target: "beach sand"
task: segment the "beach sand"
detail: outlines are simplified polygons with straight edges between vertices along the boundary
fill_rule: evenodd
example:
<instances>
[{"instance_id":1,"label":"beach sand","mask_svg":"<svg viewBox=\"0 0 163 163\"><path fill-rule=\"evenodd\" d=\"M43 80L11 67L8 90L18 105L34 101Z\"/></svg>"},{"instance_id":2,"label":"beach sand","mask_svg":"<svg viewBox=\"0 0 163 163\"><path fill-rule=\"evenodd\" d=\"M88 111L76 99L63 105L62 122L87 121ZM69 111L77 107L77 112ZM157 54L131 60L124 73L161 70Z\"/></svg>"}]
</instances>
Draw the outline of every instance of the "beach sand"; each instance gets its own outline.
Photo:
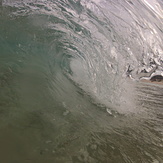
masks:
<instances>
[{"instance_id":1,"label":"beach sand","mask_svg":"<svg viewBox=\"0 0 163 163\"><path fill-rule=\"evenodd\" d=\"M142 82L153 84L162 85L163 85L163 81L158 82L156 81L151 82L151 81L146 79L143 79L139 81Z\"/></svg>"}]
</instances>

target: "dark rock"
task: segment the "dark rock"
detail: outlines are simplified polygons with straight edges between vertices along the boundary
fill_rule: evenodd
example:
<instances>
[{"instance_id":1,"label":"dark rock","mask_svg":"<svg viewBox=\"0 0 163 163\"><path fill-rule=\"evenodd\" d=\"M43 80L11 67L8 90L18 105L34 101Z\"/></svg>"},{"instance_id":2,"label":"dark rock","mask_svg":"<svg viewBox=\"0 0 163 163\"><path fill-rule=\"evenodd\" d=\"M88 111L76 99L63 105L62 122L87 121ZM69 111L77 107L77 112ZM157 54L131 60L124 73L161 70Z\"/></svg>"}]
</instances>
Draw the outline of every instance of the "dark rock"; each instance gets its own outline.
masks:
<instances>
[{"instance_id":1,"label":"dark rock","mask_svg":"<svg viewBox=\"0 0 163 163\"><path fill-rule=\"evenodd\" d=\"M159 82L163 81L163 76L161 75L156 75L152 77L151 77L150 81L152 82L156 81Z\"/></svg>"}]
</instances>

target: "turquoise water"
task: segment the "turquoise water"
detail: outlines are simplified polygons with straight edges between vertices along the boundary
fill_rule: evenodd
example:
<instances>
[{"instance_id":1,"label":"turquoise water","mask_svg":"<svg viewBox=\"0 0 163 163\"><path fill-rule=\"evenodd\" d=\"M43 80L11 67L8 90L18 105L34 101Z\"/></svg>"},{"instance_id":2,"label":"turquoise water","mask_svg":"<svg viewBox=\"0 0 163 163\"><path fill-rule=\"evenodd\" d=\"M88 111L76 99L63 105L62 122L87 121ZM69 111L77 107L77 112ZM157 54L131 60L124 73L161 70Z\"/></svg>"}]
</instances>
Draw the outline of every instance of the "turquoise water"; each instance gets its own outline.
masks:
<instances>
[{"instance_id":1,"label":"turquoise water","mask_svg":"<svg viewBox=\"0 0 163 163\"><path fill-rule=\"evenodd\" d=\"M134 2L128 0L124 1L120 0L88 0L59 0L53 1L48 0L44 1L40 0L32 1L11 1L7 0L2 2L0 9L0 162L9 163L109 163L163 163L163 86L161 85L140 82L138 79L163 72L162 19L162 1L156 0L151 2L142 0Z\"/></svg>"}]
</instances>

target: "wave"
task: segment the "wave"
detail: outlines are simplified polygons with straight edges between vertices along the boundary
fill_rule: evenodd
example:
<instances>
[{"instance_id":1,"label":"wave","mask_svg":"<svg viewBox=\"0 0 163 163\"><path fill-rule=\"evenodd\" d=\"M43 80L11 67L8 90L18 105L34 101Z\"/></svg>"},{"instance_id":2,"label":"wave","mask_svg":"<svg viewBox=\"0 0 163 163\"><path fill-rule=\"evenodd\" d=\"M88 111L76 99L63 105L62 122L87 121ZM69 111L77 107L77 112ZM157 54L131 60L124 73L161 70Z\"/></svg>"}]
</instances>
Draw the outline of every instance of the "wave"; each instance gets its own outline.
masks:
<instances>
[{"instance_id":1,"label":"wave","mask_svg":"<svg viewBox=\"0 0 163 163\"><path fill-rule=\"evenodd\" d=\"M22 18L29 27L35 28L35 30L40 31L38 33L33 30L28 33L33 36L33 41L40 37L41 37L42 44L46 38L48 46L48 52L54 60L55 64L59 64L58 68L80 87L101 103L108 105L114 104L119 105L128 101L128 97L124 98L124 92L128 91L125 95L126 97L129 92L126 84L126 78L130 77L136 81L145 76L150 77L152 73L161 74L163 69L162 25L162 1L157 1L149 2L144 0L140 0L136 2L132 2L128 0L124 1L89 0L89 1L82 0L78 1L65 0L59 1L48 1L36 0L35 2L31 1L9 1L5 0L3 6L12 7L12 12L8 12L8 16L19 22ZM46 31L43 36L42 31Z\"/></svg>"},{"instance_id":2,"label":"wave","mask_svg":"<svg viewBox=\"0 0 163 163\"><path fill-rule=\"evenodd\" d=\"M29 154L33 161L44 161L40 156L44 155L49 161L62 162L127 162L162 162L162 87L138 82L143 78L150 78L156 75L162 75L163 69L163 45L162 0L139 0L135 1L127 0L27 0L4 0L0 5L0 114L2 140L12 141L11 148L14 153L15 157L19 158L20 154L16 150L18 145L25 144L25 154L21 153L22 161ZM7 137L5 135L11 135L11 139ZM23 139L19 136L23 134Z\"/></svg>"}]
</instances>

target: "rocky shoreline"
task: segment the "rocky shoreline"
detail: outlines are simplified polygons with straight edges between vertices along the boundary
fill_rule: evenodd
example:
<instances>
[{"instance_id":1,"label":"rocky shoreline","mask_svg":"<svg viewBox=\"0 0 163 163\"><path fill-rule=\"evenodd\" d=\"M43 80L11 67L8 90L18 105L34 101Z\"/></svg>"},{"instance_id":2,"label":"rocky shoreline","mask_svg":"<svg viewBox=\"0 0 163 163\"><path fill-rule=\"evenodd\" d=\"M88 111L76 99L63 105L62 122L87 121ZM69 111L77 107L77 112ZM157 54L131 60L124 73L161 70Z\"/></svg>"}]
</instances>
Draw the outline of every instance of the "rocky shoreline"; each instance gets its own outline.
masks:
<instances>
[{"instance_id":1,"label":"rocky shoreline","mask_svg":"<svg viewBox=\"0 0 163 163\"><path fill-rule=\"evenodd\" d=\"M161 75L156 75L152 77L150 78L152 79L142 79L139 81L144 82L150 83L163 85L163 76Z\"/></svg>"}]
</instances>

